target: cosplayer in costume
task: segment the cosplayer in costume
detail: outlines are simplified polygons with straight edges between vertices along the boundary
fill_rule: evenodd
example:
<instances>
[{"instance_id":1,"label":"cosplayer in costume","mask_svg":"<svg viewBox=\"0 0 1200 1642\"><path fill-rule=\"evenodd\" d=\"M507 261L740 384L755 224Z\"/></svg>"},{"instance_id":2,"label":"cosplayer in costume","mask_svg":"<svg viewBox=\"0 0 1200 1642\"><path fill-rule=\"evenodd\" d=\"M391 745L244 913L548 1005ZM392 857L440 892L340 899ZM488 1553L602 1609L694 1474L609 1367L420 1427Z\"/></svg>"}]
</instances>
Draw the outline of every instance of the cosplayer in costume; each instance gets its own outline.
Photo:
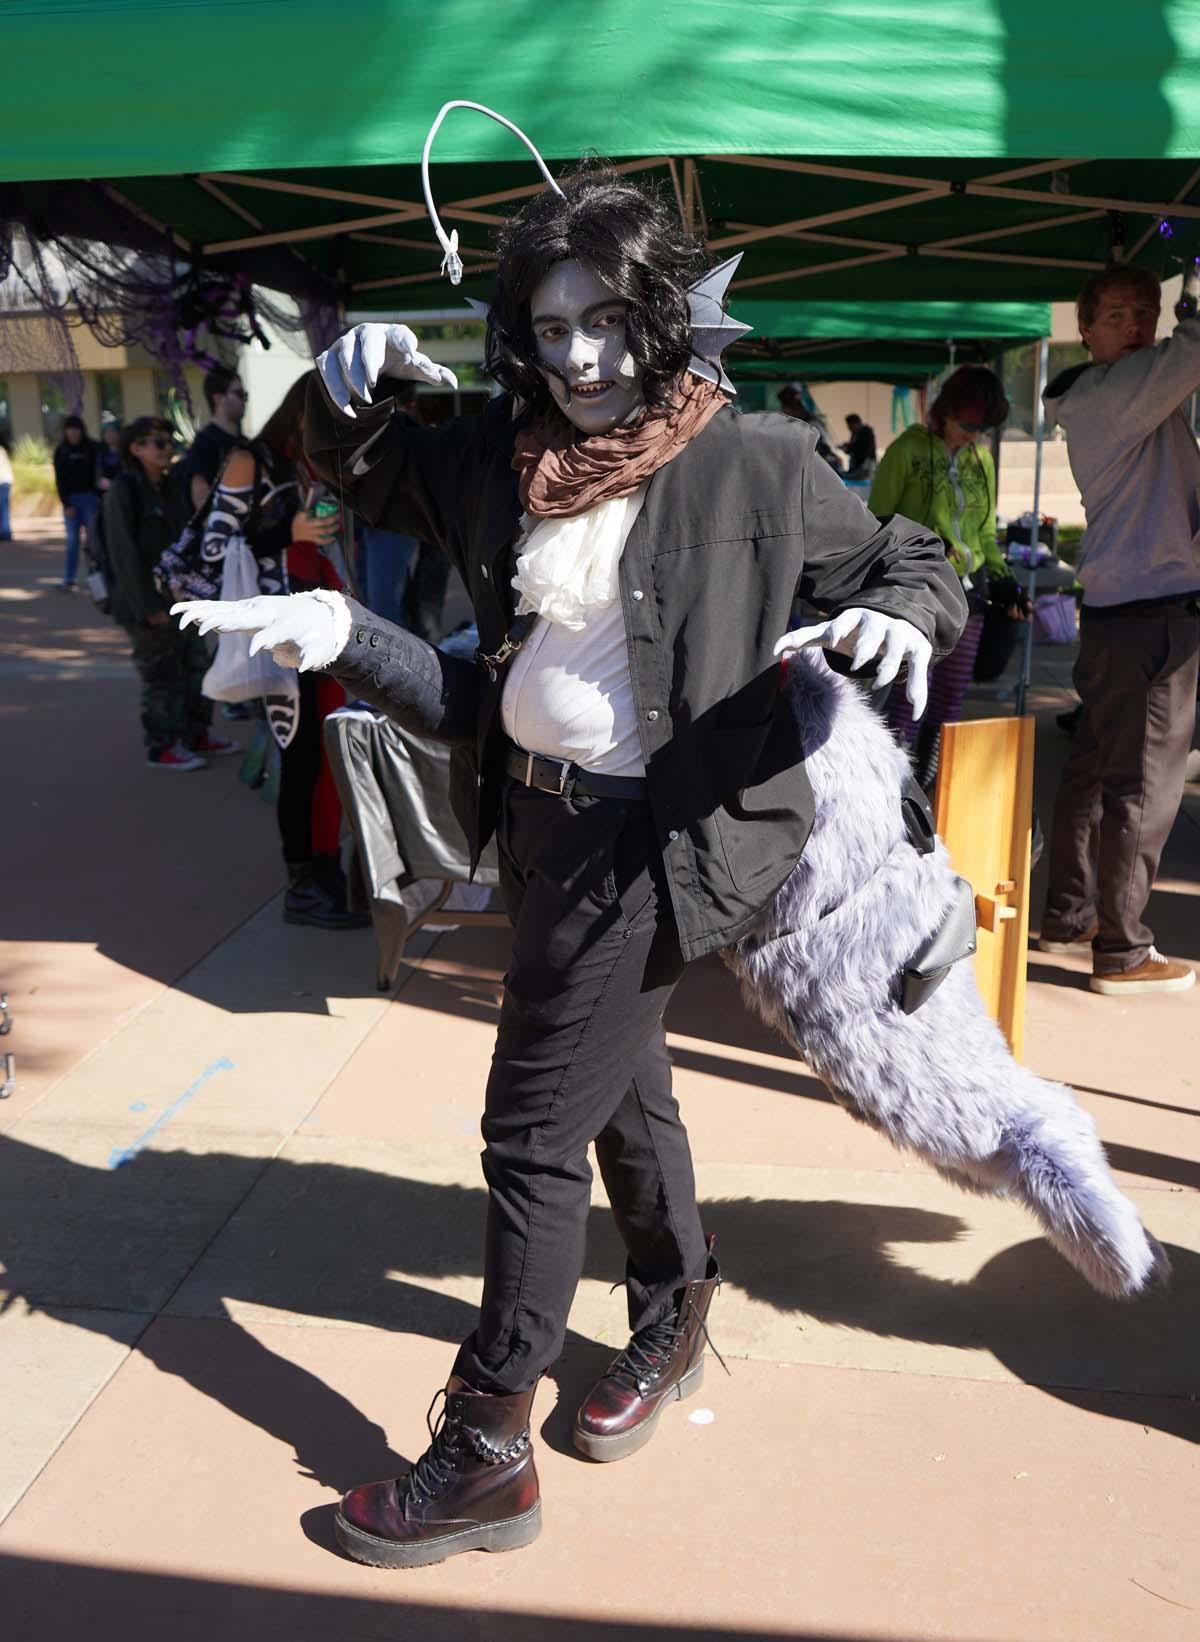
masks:
<instances>
[{"instance_id":1,"label":"cosplayer in costume","mask_svg":"<svg viewBox=\"0 0 1200 1642\"><path fill-rule=\"evenodd\" d=\"M465 578L481 637L477 666L442 654L335 592L175 607L204 630L247 631L289 665L324 669L409 727L452 745L452 798L475 858L494 832L514 935L482 1125L489 1200L480 1321L458 1352L433 1444L405 1476L352 1490L337 1515L338 1540L355 1559L382 1566L418 1566L469 1549L526 1545L541 1526L529 1420L537 1380L558 1357L582 1264L593 1146L626 1253L630 1341L578 1410L574 1442L594 1460L620 1459L648 1441L663 1405L698 1389L717 1264L700 1222L687 1137L672 1095L662 1016L686 961L718 950L741 977L749 1003L784 1032L849 1108L965 1186L1020 1195L1067 1257L1107 1293L1132 1294L1166 1263L1111 1178L1091 1122L1069 1095L1014 1064L971 979L972 907L907 780L906 761L859 692L807 646L839 650L885 685L907 667L907 693L919 715L929 660L953 647L967 611L939 538L900 517L878 522L816 455L814 431L788 417L735 413L719 349L742 329L723 315L731 264L706 274L703 253L659 200L613 174L589 172L532 199L501 232L487 362L504 391L482 414L429 431L393 414L388 378L453 383L404 326L360 325L323 356L305 420L309 460L367 521L438 544ZM831 619L788 632L797 594ZM456 249L438 227L453 275Z\"/></svg>"}]
</instances>

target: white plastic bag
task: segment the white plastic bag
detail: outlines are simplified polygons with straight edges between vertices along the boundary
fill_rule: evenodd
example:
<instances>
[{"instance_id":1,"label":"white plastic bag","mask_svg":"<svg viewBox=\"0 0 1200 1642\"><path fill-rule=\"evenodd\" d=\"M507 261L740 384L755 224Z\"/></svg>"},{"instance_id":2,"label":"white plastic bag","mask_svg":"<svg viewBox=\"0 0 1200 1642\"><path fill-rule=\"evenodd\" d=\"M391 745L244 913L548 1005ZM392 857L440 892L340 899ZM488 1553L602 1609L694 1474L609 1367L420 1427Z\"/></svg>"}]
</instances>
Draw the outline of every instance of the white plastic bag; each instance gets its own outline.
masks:
<instances>
[{"instance_id":1,"label":"white plastic bag","mask_svg":"<svg viewBox=\"0 0 1200 1642\"><path fill-rule=\"evenodd\" d=\"M296 671L278 664L268 649L250 656L251 633L245 632L227 632L220 635L215 656L201 684L202 694L215 701L238 702L267 697L274 711L270 715L271 729L281 747L286 747L294 735L298 717L299 685ZM256 597L259 592L256 560L243 538L231 537L226 548L221 588L221 600L237 600Z\"/></svg>"}]
</instances>

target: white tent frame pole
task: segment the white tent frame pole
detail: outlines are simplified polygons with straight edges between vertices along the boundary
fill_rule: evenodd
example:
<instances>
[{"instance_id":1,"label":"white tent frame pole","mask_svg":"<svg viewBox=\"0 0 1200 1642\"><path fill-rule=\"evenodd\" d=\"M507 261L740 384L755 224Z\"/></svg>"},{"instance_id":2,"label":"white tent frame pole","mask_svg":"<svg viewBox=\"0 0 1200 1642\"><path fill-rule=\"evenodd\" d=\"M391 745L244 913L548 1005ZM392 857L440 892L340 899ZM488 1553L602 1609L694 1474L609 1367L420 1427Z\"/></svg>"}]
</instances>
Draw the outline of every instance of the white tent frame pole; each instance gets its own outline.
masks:
<instances>
[{"instance_id":1,"label":"white tent frame pole","mask_svg":"<svg viewBox=\"0 0 1200 1642\"><path fill-rule=\"evenodd\" d=\"M1048 361L1049 337L1044 337L1038 342L1035 381L1035 456L1028 588L1031 610L1024 637L1023 657L1015 704L1016 717L1024 717L1032 670L1033 636L1034 623L1032 607L1036 599L1037 565L1045 424L1043 395L1046 384Z\"/></svg>"},{"instance_id":2,"label":"white tent frame pole","mask_svg":"<svg viewBox=\"0 0 1200 1642\"><path fill-rule=\"evenodd\" d=\"M892 251L878 252L863 256L843 259L821 264L798 267L743 279L734 279L730 289L740 291L789 279L798 279L826 273L895 260L907 255L902 249Z\"/></svg>"},{"instance_id":3,"label":"white tent frame pole","mask_svg":"<svg viewBox=\"0 0 1200 1642\"><path fill-rule=\"evenodd\" d=\"M878 214L895 208L927 203L935 199L945 198L950 192L949 185L892 196L888 199L818 214L762 228L758 228L708 241L710 250L724 250L762 240Z\"/></svg>"},{"instance_id":4,"label":"white tent frame pole","mask_svg":"<svg viewBox=\"0 0 1200 1642\"><path fill-rule=\"evenodd\" d=\"M414 284L428 284L432 278L428 271L350 284L350 293L359 293ZM464 276L494 271L497 265L495 260L464 267ZM468 321L471 316L465 307L461 318Z\"/></svg>"},{"instance_id":5,"label":"white tent frame pole","mask_svg":"<svg viewBox=\"0 0 1200 1642\"><path fill-rule=\"evenodd\" d=\"M1158 223L1152 223L1139 237L1132 247L1127 251L1125 261L1133 262L1158 230ZM1184 201L1200 180L1200 166L1189 177L1184 185L1175 196L1175 203Z\"/></svg>"},{"instance_id":6,"label":"white tent frame pole","mask_svg":"<svg viewBox=\"0 0 1200 1642\"><path fill-rule=\"evenodd\" d=\"M1011 224L924 243L920 249L923 254L1039 232L1051 229L1074 225L1104 217L1107 213L1100 210L1089 210L1076 213L1058 215L1018 224Z\"/></svg>"},{"instance_id":7,"label":"white tent frame pole","mask_svg":"<svg viewBox=\"0 0 1200 1642\"><path fill-rule=\"evenodd\" d=\"M1044 191L1011 188L980 183L967 183L965 193L969 196L1043 204L1049 201L1059 202L1065 207L1093 208L1107 211L1111 210L1129 214L1145 214L1158 217L1172 214L1200 220L1200 205L1190 205L1179 202L1143 201L1076 194L1072 192L1051 195Z\"/></svg>"}]
</instances>

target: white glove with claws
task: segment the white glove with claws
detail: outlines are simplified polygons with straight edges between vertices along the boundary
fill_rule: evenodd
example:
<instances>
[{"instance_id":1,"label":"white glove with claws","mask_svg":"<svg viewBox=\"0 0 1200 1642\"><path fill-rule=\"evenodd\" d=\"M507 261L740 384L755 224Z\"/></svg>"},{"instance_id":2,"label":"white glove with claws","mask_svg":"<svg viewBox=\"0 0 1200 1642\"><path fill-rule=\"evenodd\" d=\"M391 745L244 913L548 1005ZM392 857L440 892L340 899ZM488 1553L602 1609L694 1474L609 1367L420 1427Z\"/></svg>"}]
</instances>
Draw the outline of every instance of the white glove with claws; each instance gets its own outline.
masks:
<instances>
[{"instance_id":1,"label":"white glove with claws","mask_svg":"<svg viewBox=\"0 0 1200 1642\"><path fill-rule=\"evenodd\" d=\"M200 633L251 632L250 655L268 648L279 665L304 671L326 666L340 655L349 637L350 611L343 597L335 592L320 590L290 595L264 595L237 601L188 601L172 605L170 614L178 616L181 629L194 624Z\"/></svg>"},{"instance_id":2,"label":"white glove with claws","mask_svg":"<svg viewBox=\"0 0 1200 1642\"><path fill-rule=\"evenodd\" d=\"M351 419L356 415L355 407L367 407L388 396L386 389L378 390L377 386L383 378L419 381L438 387L457 389L457 379L454 373L421 352L414 332L403 324L367 323L356 326L317 358L316 365L330 397L341 412Z\"/></svg>"},{"instance_id":3,"label":"white glove with claws","mask_svg":"<svg viewBox=\"0 0 1200 1642\"><path fill-rule=\"evenodd\" d=\"M872 688L880 690L893 683L903 665L907 665L906 693L914 719L919 719L925 711L928 693L928 671L933 648L915 626L905 620L862 608L850 608L826 622L794 630L784 635L775 646L774 655L781 656L815 644L851 656L853 668L858 669L876 657L880 657Z\"/></svg>"}]
</instances>

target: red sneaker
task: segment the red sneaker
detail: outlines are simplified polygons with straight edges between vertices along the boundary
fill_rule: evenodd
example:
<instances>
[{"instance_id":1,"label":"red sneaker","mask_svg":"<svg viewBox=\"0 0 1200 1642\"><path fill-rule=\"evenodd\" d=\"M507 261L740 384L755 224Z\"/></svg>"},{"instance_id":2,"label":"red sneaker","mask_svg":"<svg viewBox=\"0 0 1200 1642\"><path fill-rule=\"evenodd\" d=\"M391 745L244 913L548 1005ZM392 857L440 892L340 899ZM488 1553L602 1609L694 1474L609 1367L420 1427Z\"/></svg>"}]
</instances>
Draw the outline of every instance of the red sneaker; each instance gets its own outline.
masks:
<instances>
[{"instance_id":1,"label":"red sneaker","mask_svg":"<svg viewBox=\"0 0 1200 1642\"><path fill-rule=\"evenodd\" d=\"M177 771L191 771L206 768L206 760L194 752L178 744L148 754L147 764L156 768Z\"/></svg>"},{"instance_id":2,"label":"red sneaker","mask_svg":"<svg viewBox=\"0 0 1200 1642\"><path fill-rule=\"evenodd\" d=\"M202 739L191 744L189 750L198 755L207 756L219 756L242 753L244 749L238 741L231 739L214 736L211 731L206 731Z\"/></svg>"}]
</instances>

